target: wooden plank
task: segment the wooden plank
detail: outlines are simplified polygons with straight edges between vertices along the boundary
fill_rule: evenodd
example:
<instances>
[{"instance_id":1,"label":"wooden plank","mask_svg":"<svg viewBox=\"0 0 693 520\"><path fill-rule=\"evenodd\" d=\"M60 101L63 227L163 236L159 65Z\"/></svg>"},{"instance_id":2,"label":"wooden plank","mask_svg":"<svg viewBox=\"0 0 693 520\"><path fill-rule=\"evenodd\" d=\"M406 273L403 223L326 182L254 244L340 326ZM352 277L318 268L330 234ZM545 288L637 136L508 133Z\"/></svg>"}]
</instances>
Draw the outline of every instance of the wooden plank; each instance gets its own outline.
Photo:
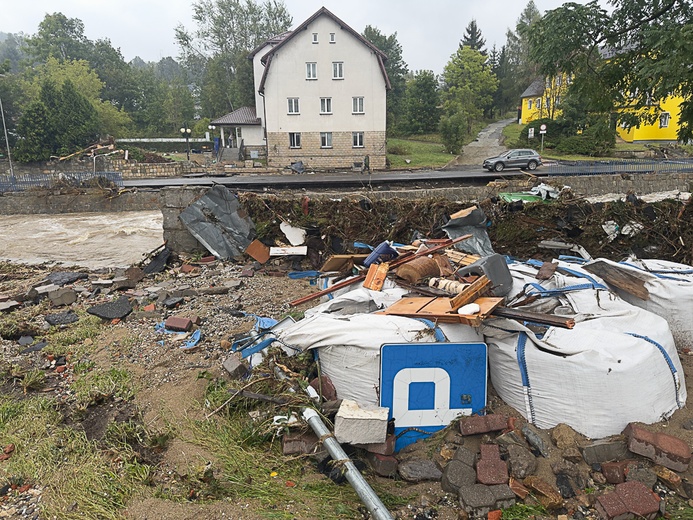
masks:
<instances>
[{"instance_id":1,"label":"wooden plank","mask_svg":"<svg viewBox=\"0 0 693 520\"><path fill-rule=\"evenodd\" d=\"M450 304L452 311L456 311L465 304L473 302L489 289L491 285L491 281L484 275L482 275L467 288L450 300Z\"/></svg>"},{"instance_id":2,"label":"wooden plank","mask_svg":"<svg viewBox=\"0 0 693 520\"><path fill-rule=\"evenodd\" d=\"M380 291L382 288L389 272L389 263L385 262L379 264L371 264L365 278L363 285L364 288L376 291Z\"/></svg>"},{"instance_id":3,"label":"wooden plank","mask_svg":"<svg viewBox=\"0 0 693 520\"><path fill-rule=\"evenodd\" d=\"M321 272L340 271L346 268L350 268L356 264L361 265L368 255L366 254L346 254L342 255L332 255L328 258L320 269Z\"/></svg>"},{"instance_id":4,"label":"wooden plank","mask_svg":"<svg viewBox=\"0 0 693 520\"><path fill-rule=\"evenodd\" d=\"M517 308L498 307L491 313L495 316L508 318L523 321L527 321L554 326L571 329L575 326L575 322L573 318L564 317L560 316L521 310Z\"/></svg>"},{"instance_id":5,"label":"wooden plank","mask_svg":"<svg viewBox=\"0 0 693 520\"><path fill-rule=\"evenodd\" d=\"M641 279L630 269L613 265L600 260L598 260L582 266L584 269L598 276L608 283L642 300L649 300L649 292L645 286L645 281Z\"/></svg>"},{"instance_id":6,"label":"wooden plank","mask_svg":"<svg viewBox=\"0 0 693 520\"><path fill-rule=\"evenodd\" d=\"M474 326L478 326L505 300L502 298L492 298L488 297L478 298L473 302L480 306L480 313L472 315L462 315L451 310L450 305L450 298L444 297L415 297L411 298L404 298L382 311L375 314L396 315L414 318L423 318L439 322L456 323L461 323Z\"/></svg>"}]
</instances>

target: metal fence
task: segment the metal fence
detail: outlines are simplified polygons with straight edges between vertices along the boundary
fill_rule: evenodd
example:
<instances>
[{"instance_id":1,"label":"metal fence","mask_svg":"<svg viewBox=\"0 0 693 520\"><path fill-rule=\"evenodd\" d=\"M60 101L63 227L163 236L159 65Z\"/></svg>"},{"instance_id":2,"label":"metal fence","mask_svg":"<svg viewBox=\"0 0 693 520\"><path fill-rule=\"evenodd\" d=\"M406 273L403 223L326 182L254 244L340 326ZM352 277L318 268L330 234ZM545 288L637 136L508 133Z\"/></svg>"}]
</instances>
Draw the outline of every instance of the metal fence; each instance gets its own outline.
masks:
<instances>
[{"instance_id":1,"label":"metal fence","mask_svg":"<svg viewBox=\"0 0 693 520\"><path fill-rule=\"evenodd\" d=\"M541 170L542 174L559 176L584 175L625 174L664 173L688 173L693 172L693 159L660 160L646 159L626 159L622 160L567 161L547 162Z\"/></svg>"},{"instance_id":2,"label":"metal fence","mask_svg":"<svg viewBox=\"0 0 693 520\"><path fill-rule=\"evenodd\" d=\"M123 180L122 173L118 172L63 172L51 174L31 174L9 175L0 175L0 193L19 191L41 188L72 187L85 187L100 188L123 187Z\"/></svg>"}]
</instances>

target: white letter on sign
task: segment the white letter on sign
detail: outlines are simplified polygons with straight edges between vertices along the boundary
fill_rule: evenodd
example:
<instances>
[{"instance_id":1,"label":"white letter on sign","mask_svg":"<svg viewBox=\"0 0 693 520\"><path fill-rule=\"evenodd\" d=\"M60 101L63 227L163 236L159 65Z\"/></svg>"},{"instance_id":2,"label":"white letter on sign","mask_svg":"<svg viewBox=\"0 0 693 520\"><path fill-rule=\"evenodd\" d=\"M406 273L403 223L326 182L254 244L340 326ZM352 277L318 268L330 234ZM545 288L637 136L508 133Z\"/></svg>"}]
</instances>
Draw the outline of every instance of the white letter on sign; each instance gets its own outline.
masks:
<instances>
[{"instance_id":1,"label":"white letter on sign","mask_svg":"<svg viewBox=\"0 0 693 520\"><path fill-rule=\"evenodd\" d=\"M471 415L472 407L455 409L450 407L450 377L447 371L442 368L408 368L400 370L394 377L393 396L393 407L392 414L397 427L445 426L460 415ZM409 387L411 383L431 383L435 384L434 399L434 409L426 410L409 410Z\"/></svg>"}]
</instances>

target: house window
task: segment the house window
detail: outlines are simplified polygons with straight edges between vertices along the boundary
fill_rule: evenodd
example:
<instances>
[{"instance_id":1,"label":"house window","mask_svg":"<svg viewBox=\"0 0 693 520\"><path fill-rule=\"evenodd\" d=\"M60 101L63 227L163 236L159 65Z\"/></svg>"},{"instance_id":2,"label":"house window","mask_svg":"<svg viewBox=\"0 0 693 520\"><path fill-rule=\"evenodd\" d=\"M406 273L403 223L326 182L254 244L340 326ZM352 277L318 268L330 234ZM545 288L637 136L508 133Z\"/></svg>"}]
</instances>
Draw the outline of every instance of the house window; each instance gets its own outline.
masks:
<instances>
[{"instance_id":1,"label":"house window","mask_svg":"<svg viewBox=\"0 0 693 520\"><path fill-rule=\"evenodd\" d=\"M330 38L329 42L333 44L336 42L335 37L335 33L330 33Z\"/></svg>"},{"instance_id":2,"label":"house window","mask_svg":"<svg viewBox=\"0 0 693 520\"><path fill-rule=\"evenodd\" d=\"M670 113L666 112L664 112L660 114L659 119L659 127L662 128L668 128L670 119Z\"/></svg>"},{"instance_id":3,"label":"house window","mask_svg":"<svg viewBox=\"0 0 693 520\"><path fill-rule=\"evenodd\" d=\"M298 114L300 113L299 106L299 98L287 98L288 106L288 114Z\"/></svg>"},{"instance_id":4,"label":"house window","mask_svg":"<svg viewBox=\"0 0 693 520\"><path fill-rule=\"evenodd\" d=\"M527 106L528 110L530 110L532 109L533 101L532 99L528 99L527 102Z\"/></svg>"},{"instance_id":5,"label":"house window","mask_svg":"<svg viewBox=\"0 0 693 520\"><path fill-rule=\"evenodd\" d=\"M344 79L343 68L343 62L333 62L333 79Z\"/></svg>"},{"instance_id":6,"label":"house window","mask_svg":"<svg viewBox=\"0 0 693 520\"><path fill-rule=\"evenodd\" d=\"M556 86L559 87L562 85L562 80L561 76L557 76L555 82L556 82Z\"/></svg>"},{"instance_id":7,"label":"house window","mask_svg":"<svg viewBox=\"0 0 693 520\"><path fill-rule=\"evenodd\" d=\"M545 85L546 89L550 89L551 87L551 80L548 76L545 81Z\"/></svg>"},{"instance_id":8,"label":"house window","mask_svg":"<svg viewBox=\"0 0 693 520\"><path fill-rule=\"evenodd\" d=\"M550 110L551 105L551 101L550 98L547 98L545 104L547 110Z\"/></svg>"},{"instance_id":9,"label":"house window","mask_svg":"<svg viewBox=\"0 0 693 520\"><path fill-rule=\"evenodd\" d=\"M306 79L309 80L313 80L317 79L317 63L315 62L307 62L306 65Z\"/></svg>"},{"instance_id":10,"label":"house window","mask_svg":"<svg viewBox=\"0 0 693 520\"><path fill-rule=\"evenodd\" d=\"M535 102L535 105L537 110L541 110L542 102L541 98L537 98Z\"/></svg>"},{"instance_id":11,"label":"house window","mask_svg":"<svg viewBox=\"0 0 693 520\"><path fill-rule=\"evenodd\" d=\"M357 114L363 114L364 112L364 97L353 97L352 100L352 113Z\"/></svg>"},{"instance_id":12,"label":"house window","mask_svg":"<svg viewBox=\"0 0 693 520\"><path fill-rule=\"evenodd\" d=\"M364 147L364 133L362 132L353 132L352 135L353 147L356 148L360 148Z\"/></svg>"},{"instance_id":13,"label":"house window","mask_svg":"<svg viewBox=\"0 0 693 520\"><path fill-rule=\"evenodd\" d=\"M320 113L323 114L331 114L332 112L332 98L326 97L324 98L320 98Z\"/></svg>"},{"instance_id":14,"label":"house window","mask_svg":"<svg viewBox=\"0 0 693 520\"><path fill-rule=\"evenodd\" d=\"M289 135L289 147L292 148L301 148L301 133L297 132L290 132Z\"/></svg>"},{"instance_id":15,"label":"house window","mask_svg":"<svg viewBox=\"0 0 693 520\"><path fill-rule=\"evenodd\" d=\"M321 132L320 134L321 144L321 148L332 148L332 132Z\"/></svg>"},{"instance_id":16,"label":"house window","mask_svg":"<svg viewBox=\"0 0 693 520\"><path fill-rule=\"evenodd\" d=\"M318 33L312 33L312 42L313 44L317 44L318 42Z\"/></svg>"}]
</instances>

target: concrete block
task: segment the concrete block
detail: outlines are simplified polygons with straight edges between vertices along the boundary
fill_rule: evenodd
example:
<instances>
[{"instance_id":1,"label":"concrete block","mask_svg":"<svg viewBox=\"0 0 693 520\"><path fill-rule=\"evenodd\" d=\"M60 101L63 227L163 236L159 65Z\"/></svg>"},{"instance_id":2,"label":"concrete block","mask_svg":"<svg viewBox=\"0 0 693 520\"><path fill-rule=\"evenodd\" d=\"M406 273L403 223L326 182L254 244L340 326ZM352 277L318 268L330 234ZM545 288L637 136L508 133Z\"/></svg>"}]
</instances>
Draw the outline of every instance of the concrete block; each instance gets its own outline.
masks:
<instances>
[{"instance_id":1,"label":"concrete block","mask_svg":"<svg viewBox=\"0 0 693 520\"><path fill-rule=\"evenodd\" d=\"M455 452L453 459L461 462L473 468L477 459L476 453L463 446L459 446Z\"/></svg>"},{"instance_id":2,"label":"concrete block","mask_svg":"<svg viewBox=\"0 0 693 520\"><path fill-rule=\"evenodd\" d=\"M536 472L538 463L536 458L530 450L522 446L513 444L507 447L508 457L508 468L511 475L517 479L523 479Z\"/></svg>"},{"instance_id":3,"label":"concrete block","mask_svg":"<svg viewBox=\"0 0 693 520\"><path fill-rule=\"evenodd\" d=\"M624 431L624 435L628 438L628 449L632 452L648 458L656 463L678 472L683 472L687 470L691 460L691 450L688 444L679 438L667 434L650 432L641 426L631 422Z\"/></svg>"},{"instance_id":4,"label":"concrete block","mask_svg":"<svg viewBox=\"0 0 693 520\"><path fill-rule=\"evenodd\" d=\"M340 443L359 444L369 444L385 442L387 433L388 409L379 407L367 408L362 408L354 401L344 399L336 415L334 432L337 439Z\"/></svg>"},{"instance_id":5,"label":"concrete block","mask_svg":"<svg viewBox=\"0 0 693 520\"><path fill-rule=\"evenodd\" d=\"M460 488L459 492L460 504L461 506L471 519L485 519L490 511L496 509L495 504L496 500L494 495L489 486L481 484L475 484Z\"/></svg>"},{"instance_id":6,"label":"concrete block","mask_svg":"<svg viewBox=\"0 0 693 520\"><path fill-rule=\"evenodd\" d=\"M247 365L241 360L240 354L235 352L229 355L223 363L224 369L228 372L232 379L240 379L248 373L249 369Z\"/></svg>"},{"instance_id":7,"label":"concrete block","mask_svg":"<svg viewBox=\"0 0 693 520\"><path fill-rule=\"evenodd\" d=\"M612 437L614 438L601 439L588 444L582 447L582 454L585 461L588 465L592 465L598 463L621 460L629 458L629 453L627 445L623 437Z\"/></svg>"},{"instance_id":8,"label":"concrete block","mask_svg":"<svg viewBox=\"0 0 693 520\"><path fill-rule=\"evenodd\" d=\"M473 467L467 465L460 461L452 459L446 466L444 470L441 482L441 486L443 490L449 493L459 493L460 488L472 485L476 483L476 472Z\"/></svg>"},{"instance_id":9,"label":"concrete block","mask_svg":"<svg viewBox=\"0 0 693 520\"><path fill-rule=\"evenodd\" d=\"M442 479L442 473L434 461L427 459L413 459L402 462L399 466L398 470L401 477L408 482L439 481Z\"/></svg>"},{"instance_id":10,"label":"concrete block","mask_svg":"<svg viewBox=\"0 0 693 520\"><path fill-rule=\"evenodd\" d=\"M77 301L77 293L73 289L69 288L61 288L49 292L48 296L54 306L68 306Z\"/></svg>"}]
</instances>

